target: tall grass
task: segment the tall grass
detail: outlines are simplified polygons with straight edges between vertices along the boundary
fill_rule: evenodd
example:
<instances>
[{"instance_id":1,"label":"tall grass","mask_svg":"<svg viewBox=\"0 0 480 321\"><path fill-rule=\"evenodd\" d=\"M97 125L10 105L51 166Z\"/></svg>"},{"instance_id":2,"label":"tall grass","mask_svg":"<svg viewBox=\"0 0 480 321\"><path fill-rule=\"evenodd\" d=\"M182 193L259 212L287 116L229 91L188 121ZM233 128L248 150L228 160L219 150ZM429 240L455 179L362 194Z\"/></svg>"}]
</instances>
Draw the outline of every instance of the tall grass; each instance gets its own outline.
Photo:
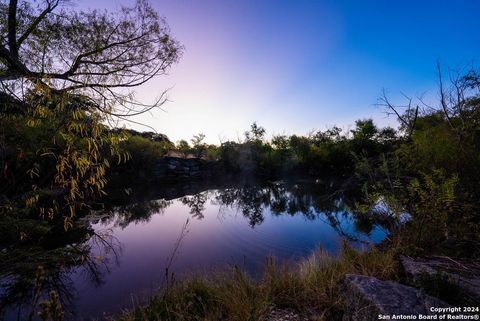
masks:
<instances>
[{"instance_id":1,"label":"tall grass","mask_svg":"<svg viewBox=\"0 0 480 321\"><path fill-rule=\"evenodd\" d=\"M154 297L145 305L112 318L112 320L130 321L159 320L177 321L190 320L209 321L218 320L249 321L266 320L272 307L293 309L315 320L333 320L341 318L343 307L341 291L341 280L348 272L375 276L382 279L395 279L398 274L393 249L382 251L376 248L363 252L356 251L345 243L340 253L334 256L319 248L308 259L296 264L278 263L272 258L267 259L262 277L255 281L243 270L235 266L209 276L196 276L181 282L171 284Z\"/></svg>"}]
</instances>

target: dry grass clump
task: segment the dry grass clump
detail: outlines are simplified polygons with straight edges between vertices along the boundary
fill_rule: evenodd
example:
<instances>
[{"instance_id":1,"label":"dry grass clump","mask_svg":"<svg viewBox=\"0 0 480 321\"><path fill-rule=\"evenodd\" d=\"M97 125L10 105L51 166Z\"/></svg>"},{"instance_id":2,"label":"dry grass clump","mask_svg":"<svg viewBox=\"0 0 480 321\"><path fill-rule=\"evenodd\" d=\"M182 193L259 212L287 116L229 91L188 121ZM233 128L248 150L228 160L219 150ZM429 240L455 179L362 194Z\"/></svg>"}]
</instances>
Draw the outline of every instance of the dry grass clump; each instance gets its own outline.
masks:
<instances>
[{"instance_id":1,"label":"dry grass clump","mask_svg":"<svg viewBox=\"0 0 480 321\"><path fill-rule=\"evenodd\" d=\"M307 259L297 264L277 264L274 259L268 257L262 278L258 280L251 279L245 271L235 266L209 277L194 277L167 287L149 301L149 303L132 311L127 311L122 315L112 319L126 321L165 320L174 321L192 320L205 321L223 320L240 321L261 321L266 319L272 307L288 308L308 314L317 320L329 320L341 318L343 307L339 283L346 273L354 273L375 276L382 279L395 279L397 274L393 250L382 251L374 247L366 252L358 252L345 243L340 253L336 256L332 256L322 249L317 250Z\"/></svg>"},{"instance_id":2,"label":"dry grass clump","mask_svg":"<svg viewBox=\"0 0 480 321\"><path fill-rule=\"evenodd\" d=\"M300 311L307 311L311 314L332 318L341 314L343 306L339 283L346 274L351 273L375 276L382 279L395 279L397 275L397 266L392 249L386 252L373 248L366 252L358 252L345 243L339 255L333 256L321 248L316 251L307 259L303 261L295 268L290 268L273 264L267 264L264 282L270 291L272 300L275 305L294 308Z\"/></svg>"}]
</instances>

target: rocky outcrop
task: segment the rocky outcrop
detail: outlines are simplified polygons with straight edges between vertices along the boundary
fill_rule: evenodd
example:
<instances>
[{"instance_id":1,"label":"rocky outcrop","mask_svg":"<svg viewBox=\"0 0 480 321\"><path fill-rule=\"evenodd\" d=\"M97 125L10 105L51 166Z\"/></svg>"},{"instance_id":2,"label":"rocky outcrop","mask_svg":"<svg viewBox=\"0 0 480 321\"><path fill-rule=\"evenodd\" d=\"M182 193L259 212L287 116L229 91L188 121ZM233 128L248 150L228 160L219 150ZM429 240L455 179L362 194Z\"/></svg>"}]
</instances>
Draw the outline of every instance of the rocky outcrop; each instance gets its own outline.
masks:
<instances>
[{"instance_id":1,"label":"rocky outcrop","mask_svg":"<svg viewBox=\"0 0 480 321\"><path fill-rule=\"evenodd\" d=\"M171 179L194 178L198 178L208 176L210 167L208 163L198 158L186 158L174 157L166 156L159 160L156 166L154 175L158 179L163 179L167 178Z\"/></svg>"},{"instance_id":2,"label":"rocky outcrop","mask_svg":"<svg viewBox=\"0 0 480 321\"><path fill-rule=\"evenodd\" d=\"M431 315L430 308L448 307L448 304L436 298L424 294L418 289L404 285L391 281L383 281L374 277L350 274L348 274L343 281L342 287L346 303L346 310L343 319L345 321L365 321L378 320L380 315Z\"/></svg>"},{"instance_id":3,"label":"rocky outcrop","mask_svg":"<svg viewBox=\"0 0 480 321\"><path fill-rule=\"evenodd\" d=\"M403 267L405 274L407 283L417 286L422 286L429 281L438 283L442 280L449 283L460 290L464 300L470 303L480 303L480 262L478 261L435 256L431 257L413 258L405 256L400 256L400 261Z\"/></svg>"}]
</instances>

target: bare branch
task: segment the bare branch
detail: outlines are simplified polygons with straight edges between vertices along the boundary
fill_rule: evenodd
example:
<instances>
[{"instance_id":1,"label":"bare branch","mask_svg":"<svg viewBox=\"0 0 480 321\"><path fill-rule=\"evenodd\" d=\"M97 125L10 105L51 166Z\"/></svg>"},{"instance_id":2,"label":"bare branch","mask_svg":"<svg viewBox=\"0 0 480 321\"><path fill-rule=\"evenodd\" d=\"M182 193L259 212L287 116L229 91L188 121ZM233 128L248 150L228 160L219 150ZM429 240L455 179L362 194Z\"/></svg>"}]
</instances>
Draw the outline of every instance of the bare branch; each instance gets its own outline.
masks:
<instances>
[{"instance_id":1,"label":"bare branch","mask_svg":"<svg viewBox=\"0 0 480 321\"><path fill-rule=\"evenodd\" d=\"M407 138L410 138L415 128L418 117L419 110L419 106L412 107L412 103L413 99L403 93L401 93L403 97L407 100L407 104L404 106L396 106L392 104L387 95L384 89L382 95L379 99L380 102L379 105L387 108L387 114L394 114L400 122L405 129L407 134ZM405 113L401 114L400 109L405 109Z\"/></svg>"},{"instance_id":2,"label":"bare branch","mask_svg":"<svg viewBox=\"0 0 480 321\"><path fill-rule=\"evenodd\" d=\"M137 0L135 6L130 8L124 7L118 12L114 14L96 11L81 11L67 10L58 6L63 0L43 0L44 5L34 6L26 0L11 0L9 8L8 37L8 45L0 44L0 58L2 65L0 72L0 81L3 87L10 87L27 94L38 85L52 92L61 92L90 98L101 111L111 115L136 115L159 106L168 100L162 99L147 107L140 104L132 99L132 94L124 94L124 90L132 90L155 77L166 74L169 68L180 59L183 48L171 35L167 25L145 0ZM123 109L128 112L111 112L114 108ZM18 32L22 34L15 40Z\"/></svg>"},{"instance_id":3,"label":"bare branch","mask_svg":"<svg viewBox=\"0 0 480 321\"><path fill-rule=\"evenodd\" d=\"M440 64L441 63L437 62L437 68L439 80L439 88L440 100L440 104L442 108L444 116L446 117L447 121L452 129L454 129L454 127L451 118L449 114L449 109L446 100L446 95L443 82L443 78Z\"/></svg>"}]
</instances>

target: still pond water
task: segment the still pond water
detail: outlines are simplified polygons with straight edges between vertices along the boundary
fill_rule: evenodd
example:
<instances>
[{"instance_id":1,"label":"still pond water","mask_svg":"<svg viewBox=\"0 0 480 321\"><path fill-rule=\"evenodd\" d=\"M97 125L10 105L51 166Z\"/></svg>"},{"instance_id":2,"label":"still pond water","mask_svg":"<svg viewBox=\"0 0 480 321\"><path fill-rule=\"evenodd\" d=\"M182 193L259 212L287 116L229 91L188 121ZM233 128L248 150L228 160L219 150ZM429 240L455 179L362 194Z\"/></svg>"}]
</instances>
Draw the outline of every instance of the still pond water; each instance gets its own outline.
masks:
<instances>
[{"instance_id":1,"label":"still pond water","mask_svg":"<svg viewBox=\"0 0 480 321\"><path fill-rule=\"evenodd\" d=\"M280 261L299 261L321 246L331 253L337 253L343 240L348 240L354 247L362 248L382 240L387 233L382 227L358 221L349 209L354 201L342 194L331 193L315 184L287 184L278 182L260 185L250 184L233 187L176 189L130 204L111 207L108 213L102 212L82 220L90 236L84 245L88 248L89 263L67 268L59 274L60 296L69 319L79 320L102 319L102 315L117 313L123 309L136 306L155 293L164 282L167 268L178 279L192 273L204 273L230 265L238 265L245 269L254 277L260 273L266 256L274 256ZM9 320L16 320L26 307L11 305L4 316Z\"/></svg>"}]
</instances>

